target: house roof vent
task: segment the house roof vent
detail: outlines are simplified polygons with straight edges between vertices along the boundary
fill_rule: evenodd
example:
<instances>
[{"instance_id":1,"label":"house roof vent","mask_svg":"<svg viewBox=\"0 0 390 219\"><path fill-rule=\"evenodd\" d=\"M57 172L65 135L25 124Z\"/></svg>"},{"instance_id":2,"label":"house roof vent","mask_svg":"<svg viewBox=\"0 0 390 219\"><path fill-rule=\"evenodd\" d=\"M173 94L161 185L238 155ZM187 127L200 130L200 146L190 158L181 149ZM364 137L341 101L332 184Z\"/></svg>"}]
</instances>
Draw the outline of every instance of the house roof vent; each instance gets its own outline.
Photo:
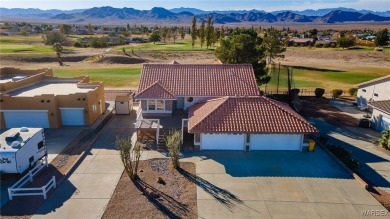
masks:
<instances>
[{"instance_id":1,"label":"house roof vent","mask_svg":"<svg viewBox=\"0 0 390 219\"><path fill-rule=\"evenodd\" d=\"M13 141L11 145L12 148L15 149L20 149L21 145L19 141Z\"/></svg>"},{"instance_id":2,"label":"house roof vent","mask_svg":"<svg viewBox=\"0 0 390 219\"><path fill-rule=\"evenodd\" d=\"M26 127L21 127L20 130L20 132L27 132L30 130Z\"/></svg>"}]
</instances>

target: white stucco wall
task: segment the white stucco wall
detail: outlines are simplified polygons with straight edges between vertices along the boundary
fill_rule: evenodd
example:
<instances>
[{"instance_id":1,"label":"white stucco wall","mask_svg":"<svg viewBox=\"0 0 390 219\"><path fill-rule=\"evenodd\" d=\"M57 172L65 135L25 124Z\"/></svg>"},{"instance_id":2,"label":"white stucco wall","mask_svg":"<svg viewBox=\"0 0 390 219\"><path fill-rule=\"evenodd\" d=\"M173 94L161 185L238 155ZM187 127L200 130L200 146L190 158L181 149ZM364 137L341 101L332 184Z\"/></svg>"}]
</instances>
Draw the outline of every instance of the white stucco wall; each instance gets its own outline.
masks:
<instances>
[{"instance_id":1,"label":"white stucco wall","mask_svg":"<svg viewBox=\"0 0 390 219\"><path fill-rule=\"evenodd\" d=\"M357 103L358 107L365 106L368 104L366 103L370 101L389 100L390 98L390 81L386 81L388 82L383 82L378 84L372 85L364 86L358 89L357 98ZM377 93L377 96L373 95Z\"/></svg>"},{"instance_id":2,"label":"white stucco wall","mask_svg":"<svg viewBox=\"0 0 390 219\"><path fill-rule=\"evenodd\" d=\"M375 109L373 109L372 116L372 122L371 127L376 130L380 131L384 131L379 129L381 129L381 123L382 117L390 118L390 115L383 112L379 110Z\"/></svg>"}]
</instances>

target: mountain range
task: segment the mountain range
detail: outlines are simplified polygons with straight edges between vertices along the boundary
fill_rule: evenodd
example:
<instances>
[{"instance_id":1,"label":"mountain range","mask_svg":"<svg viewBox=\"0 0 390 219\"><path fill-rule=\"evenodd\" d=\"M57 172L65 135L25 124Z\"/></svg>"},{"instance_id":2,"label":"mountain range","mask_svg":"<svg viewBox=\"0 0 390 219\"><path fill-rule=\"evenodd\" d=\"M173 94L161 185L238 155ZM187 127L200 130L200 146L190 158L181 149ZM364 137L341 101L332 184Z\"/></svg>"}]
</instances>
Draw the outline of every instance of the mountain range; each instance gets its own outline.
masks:
<instances>
[{"instance_id":1,"label":"mountain range","mask_svg":"<svg viewBox=\"0 0 390 219\"><path fill-rule=\"evenodd\" d=\"M368 10L360 11L348 8L340 8L313 10L295 11L282 10L282 11L267 12L260 10L238 11L204 11L194 8L176 8L169 10L159 7L155 7L150 10L139 10L132 8L115 8L107 6L105 7L96 7L89 9L78 9L66 11L54 9L53 10L27 9L14 9L0 8L1 20L12 21L28 17L37 20L48 20L54 23L82 23L89 22L100 23L109 20L112 22L129 20L154 22L167 21L181 23L189 23L194 15L199 19L207 19L209 16L213 18L214 23L218 24L222 24L246 22L262 22L266 23L283 22L295 22L306 23L310 22L321 23L363 22L372 21L378 22L383 21L390 21L390 11L380 12L366 11Z\"/></svg>"}]
</instances>

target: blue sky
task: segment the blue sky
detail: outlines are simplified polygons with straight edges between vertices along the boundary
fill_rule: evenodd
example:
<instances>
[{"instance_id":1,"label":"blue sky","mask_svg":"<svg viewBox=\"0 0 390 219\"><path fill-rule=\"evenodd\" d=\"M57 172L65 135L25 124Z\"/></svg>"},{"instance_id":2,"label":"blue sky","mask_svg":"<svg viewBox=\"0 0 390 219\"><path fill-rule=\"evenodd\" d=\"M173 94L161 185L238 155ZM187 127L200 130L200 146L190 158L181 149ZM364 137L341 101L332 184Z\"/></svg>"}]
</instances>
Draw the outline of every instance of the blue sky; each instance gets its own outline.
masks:
<instances>
[{"instance_id":1,"label":"blue sky","mask_svg":"<svg viewBox=\"0 0 390 219\"><path fill-rule=\"evenodd\" d=\"M66 1L62 0L0 0L0 6L8 8L29 8L52 9L61 9L65 10L74 9L80 9L104 6L121 7L130 7L138 9L149 9L153 7L163 7L169 9L179 7L191 7L206 10L245 10L256 9L268 11L279 10L283 9L290 10L319 9L323 8L344 7L348 7L358 9L364 9L380 11L390 10L390 0L234 0L227 1L221 0L109 0L70 0Z\"/></svg>"}]
</instances>

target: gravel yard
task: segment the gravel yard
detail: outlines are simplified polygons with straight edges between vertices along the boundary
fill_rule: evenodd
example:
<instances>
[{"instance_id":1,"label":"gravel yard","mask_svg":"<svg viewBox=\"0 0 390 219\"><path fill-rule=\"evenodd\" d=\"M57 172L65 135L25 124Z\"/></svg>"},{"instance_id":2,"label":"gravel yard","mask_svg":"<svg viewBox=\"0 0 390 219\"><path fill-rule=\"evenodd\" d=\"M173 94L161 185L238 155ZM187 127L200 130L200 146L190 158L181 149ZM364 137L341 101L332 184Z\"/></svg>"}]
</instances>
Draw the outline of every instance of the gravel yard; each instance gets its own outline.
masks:
<instances>
[{"instance_id":1,"label":"gravel yard","mask_svg":"<svg viewBox=\"0 0 390 219\"><path fill-rule=\"evenodd\" d=\"M181 173L195 174L195 165L192 163L181 163L181 171L172 168L170 159L150 159L152 160L140 161L138 171L139 179L131 181L126 173L123 174L106 209L102 218L197 218L197 200L196 185L185 177L187 175ZM158 180L160 176L161 180Z\"/></svg>"}]
</instances>

